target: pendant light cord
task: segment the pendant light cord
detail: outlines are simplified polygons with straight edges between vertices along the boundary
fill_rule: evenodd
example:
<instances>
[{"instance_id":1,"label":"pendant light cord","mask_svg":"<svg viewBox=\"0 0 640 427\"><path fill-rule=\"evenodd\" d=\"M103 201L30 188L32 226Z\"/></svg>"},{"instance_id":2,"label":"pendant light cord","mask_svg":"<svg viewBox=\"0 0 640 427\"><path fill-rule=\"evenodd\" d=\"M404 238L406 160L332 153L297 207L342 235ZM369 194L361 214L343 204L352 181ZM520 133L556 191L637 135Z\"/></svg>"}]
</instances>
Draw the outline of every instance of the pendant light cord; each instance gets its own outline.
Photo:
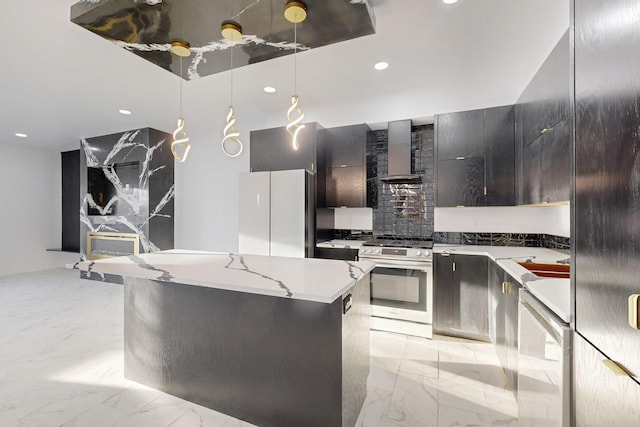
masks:
<instances>
[{"instance_id":1,"label":"pendant light cord","mask_svg":"<svg viewBox=\"0 0 640 427\"><path fill-rule=\"evenodd\" d=\"M231 73L230 78L231 82L230 87L231 85L230 96L230 104L232 107L233 103L233 81L234 83L233 77L234 79L233 72L233 53L234 47L232 46L230 50L231 61Z\"/></svg>"},{"instance_id":2,"label":"pendant light cord","mask_svg":"<svg viewBox=\"0 0 640 427\"><path fill-rule=\"evenodd\" d=\"M182 101L183 97L182 88L182 79L183 81L182 73L182 69L183 65L182 56L180 56L180 117L184 116L183 115L183 108Z\"/></svg>"},{"instance_id":3,"label":"pendant light cord","mask_svg":"<svg viewBox=\"0 0 640 427\"><path fill-rule=\"evenodd\" d=\"M294 94L297 95L297 23L294 23Z\"/></svg>"}]
</instances>

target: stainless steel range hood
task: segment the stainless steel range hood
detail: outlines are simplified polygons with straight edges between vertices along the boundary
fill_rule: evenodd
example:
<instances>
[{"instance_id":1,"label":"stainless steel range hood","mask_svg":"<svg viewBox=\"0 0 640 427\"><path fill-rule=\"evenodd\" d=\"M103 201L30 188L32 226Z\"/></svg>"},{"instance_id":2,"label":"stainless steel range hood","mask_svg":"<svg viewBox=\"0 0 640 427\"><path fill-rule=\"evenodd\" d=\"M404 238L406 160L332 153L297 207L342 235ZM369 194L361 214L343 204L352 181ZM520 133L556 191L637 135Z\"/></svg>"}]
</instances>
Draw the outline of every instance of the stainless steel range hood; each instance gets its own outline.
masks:
<instances>
[{"instance_id":1,"label":"stainless steel range hood","mask_svg":"<svg viewBox=\"0 0 640 427\"><path fill-rule=\"evenodd\" d=\"M380 179L386 182L405 182L418 181L421 179L419 175L412 173L411 142L411 120L402 120L400 121L389 122L388 129L388 174Z\"/></svg>"}]
</instances>

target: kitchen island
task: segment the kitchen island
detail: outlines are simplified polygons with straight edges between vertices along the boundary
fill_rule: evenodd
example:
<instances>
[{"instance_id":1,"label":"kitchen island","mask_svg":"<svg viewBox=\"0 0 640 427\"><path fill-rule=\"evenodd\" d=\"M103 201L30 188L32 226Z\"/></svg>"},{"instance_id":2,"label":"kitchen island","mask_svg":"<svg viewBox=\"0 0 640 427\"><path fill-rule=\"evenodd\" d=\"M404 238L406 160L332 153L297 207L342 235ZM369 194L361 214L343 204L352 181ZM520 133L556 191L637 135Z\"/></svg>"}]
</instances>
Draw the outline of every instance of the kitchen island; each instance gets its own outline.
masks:
<instances>
[{"instance_id":1,"label":"kitchen island","mask_svg":"<svg viewBox=\"0 0 640 427\"><path fill-rule=\"evenodd\" d=\"M369 346L370 300L369 273L373 267L372 263L259 256L179 250L171 250L80 263L79 268L85 271L123 276L125 289L124 307L125 377L260 426L354 426L366 395L366 382L369 371Z\"/></svg>"}]
</instances>

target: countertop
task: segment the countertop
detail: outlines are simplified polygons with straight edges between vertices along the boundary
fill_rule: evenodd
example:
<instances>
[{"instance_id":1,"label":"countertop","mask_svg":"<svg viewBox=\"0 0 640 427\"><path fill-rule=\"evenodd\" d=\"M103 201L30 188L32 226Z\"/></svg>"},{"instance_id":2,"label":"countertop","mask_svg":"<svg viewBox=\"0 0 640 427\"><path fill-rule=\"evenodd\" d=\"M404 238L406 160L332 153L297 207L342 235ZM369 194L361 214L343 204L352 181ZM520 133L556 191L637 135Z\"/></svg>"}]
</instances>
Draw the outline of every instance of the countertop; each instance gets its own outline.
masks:
<instances>
[{"instance_id":1,"label":"countertop","mask_svg":"<svg viewBox=\"0 0 640 427\"><path fill-rule=\"evenodd\" d=\"M110 258L79 263L77 268L83 271L120 275L126 277L142 278L198 286L222 289L325 303L331 303L340 297L360 279L374 268L374 263L363 261L358 262L320 259L275 257L185 250L175 249L150 253Z\"/></svg>"},{"instance_id":2,"label":"countertop","mask_svg":"<svg viewBox=\"0 0 640 427\"><path fill-rule=\"evenodd\" d=\"M359 249L366 240L331 240L329 241L321 242L316 244L316 247L325 248L338 248L355 249ZM372 239L367 239L370 240Z\"/></svg>"},{"instance_id":3,"label":"countertop","mask_svg":"<svg viewBox=\"0 0 640 427\"><path fill-rule=\"evenodd\" d=\"M487 246L453 245L435 244L433 249L434 253L448 253L466 255L481 255L489 257L500 266L565 322L569 323L571 319L570 298L570 279L538 277L517 263L530 259L534 262L541 263L556 263L560 260L568 259L568 255L545 248L529 247Z\"/></svg>"}]
</instances>

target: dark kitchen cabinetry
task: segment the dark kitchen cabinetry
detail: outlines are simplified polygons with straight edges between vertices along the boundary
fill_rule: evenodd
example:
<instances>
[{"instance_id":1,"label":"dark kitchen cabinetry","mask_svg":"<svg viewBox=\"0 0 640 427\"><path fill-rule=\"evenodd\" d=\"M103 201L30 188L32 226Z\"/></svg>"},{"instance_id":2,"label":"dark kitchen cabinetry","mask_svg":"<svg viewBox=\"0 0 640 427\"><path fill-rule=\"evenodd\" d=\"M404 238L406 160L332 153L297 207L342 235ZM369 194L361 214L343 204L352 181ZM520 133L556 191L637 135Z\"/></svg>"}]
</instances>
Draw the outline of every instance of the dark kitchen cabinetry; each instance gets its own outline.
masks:
<instances>
[{"instance_id":1,"label":"dark kitchen cabinetry","mask_svg":"<svg viewBox=\"0 0 640 427\"><path fill-rule=\"evenodd\" d=\"M485 121L486 184L487 191L485 200L486 206L507 206L515 204L515 129L514 125L515 115L513 106L484 109Z\"/></svg>"},{"instance_id":2,"label":"dark kitchen cabinetry","mask_svg":"<svg viewBox=\"0 0 640 427\"><path fill-rule=\"evenodd\" d=\"M358 253L358 249L346 248L334 248L316 247L315 253L314 257L316 258L355 261L357 260Z\"/></svg>"},{"instance_id":3,"label":"dark kitchen cabinetry","mask_svg":"<svg viewBox=\"0 0 640 427\"><path fill-rule=\"evenodd\" d=\"M515 153L514 106L502 106L493 108L438 115L436 116L437 190L437 206L443 207L466 206L502 206L515 204Z\"/></svg>"},{"instance_id":4,"label":"dark kitchen cabinetry","mask_svg":"<svg viewBox=\"0 0 640 427\"><path fill-rule=\"evenodd\" d=\"M441 334L465 337L489 341L488 310L488 289L487 285L488 263L487 258L483 256L444 254L435 254L434 263L434 331Z\"/></svg>"},{"instance_id":5,"label":"dark kitchen cabinetry","mask_svg":"<svg viewBox=\"0 0 640 427\"><path fill-rule=\"evenodd\" d=\"M318 123L306 123L304 128L299 135L299 148L295 151L292 146L292 137L284 127L250 131L250 164L251 172L305 169L313 173L320 170L324 171L324 130Z\"/></svg>"},{"instance_id":6,"label":"dark kitchen cabinetry","mask_svg":"<svg viewBox=\"0 0 640 427\"><path fill-rule=\"evenodd\" d=\"M439 160L450 159L454 159L460 157L484 157L485 153L484 126L484 110L474 110L461 112L442 114L438 115L436 121L437 124L436 129L438 145L437 153Z\"/></svg>"},{"instance_id":7,"label":"dark kitchen cabinetry","mask_svg":"<svg viewBox=\"0 0 640 427\"><path fill-rule=\"evenodd\" d=\"M365 124L346 126L326 129L326 177L327 207L366 207L367 200L366 195L366 149L367 133L371 129Z\"/></svg>"},{"instance_id":8,"label":"dark kitchen cabinetry","mask_svg":"<svg viewBox=\"0 0 640 427\"><path fill-rule=\"evenodd\" d=\"M636 316L630 314L629 296L640 294L640 282L638 278L640 251L640 230L638 223L640 208L640 113L638 102L640 96L640 20L623 18L623 11L638 11L638 0L583 0L575 3L575 200L573 237L575 254L575 331L589 343L576 336L575 359L576 385L574 392L575 407L586 411L585 415L577 414L578 425L639 425L638 401L640 369L640 331L629 325ZM636 377L617 376L602 366L603 355Z\"/></svg>"},{"instance_id":9,"label":"dark kitchen cabinetry","mask_svg":"<svg viewBox=\"0 0 640 427\"><path fill-rule=\"evenodd\" d=\"M567 32L560 40L527 87L516 104L516 129L518 150L517 171L518 204L535 204L568 201L570 197L572 123L570 115L570 58L569 37Z\"/></svg>"},{"instance_id":10,"label":"dark kitchen cabinetry","mask_svg":"<svg viewBox=\"0 0 640 427\"><path fill-rule=\"evenodd\" d=\"M543 135L527 144L523 150L524 157L522 161L523 168L528 173L522 184L522 197L525 204L544 203L551 203L569 200L570 194L571 151L568 146L571 136L571 119L567 117Z\"/></svg>"},{"instance_id":11,"label":"dark kitchen cabinetry","mask_svg":"<svg viewBox=\"0 0 640 427\"><path fill-rule=\"evenodd\" d=\"M490 338L496 349L497 354L513 392L517 392L518 356L518 307L520 284L493 261L490 261L488 269L489 291L489 306L488 313Z\"/></svg>"},{"instance_id":12,"label":"dark kitchen cabinetry","mask_svg":"<svg viewBox=\"0 0 640 427\"><path fill-rule=\"evenodd\" d=\"M443 160L438 162L437 191L438 189L438 206L446 206L450 207L461 206L484 206L484 183L485 163L483 158L465 158L463 159Z\"/></svg>"}]
</instances>

